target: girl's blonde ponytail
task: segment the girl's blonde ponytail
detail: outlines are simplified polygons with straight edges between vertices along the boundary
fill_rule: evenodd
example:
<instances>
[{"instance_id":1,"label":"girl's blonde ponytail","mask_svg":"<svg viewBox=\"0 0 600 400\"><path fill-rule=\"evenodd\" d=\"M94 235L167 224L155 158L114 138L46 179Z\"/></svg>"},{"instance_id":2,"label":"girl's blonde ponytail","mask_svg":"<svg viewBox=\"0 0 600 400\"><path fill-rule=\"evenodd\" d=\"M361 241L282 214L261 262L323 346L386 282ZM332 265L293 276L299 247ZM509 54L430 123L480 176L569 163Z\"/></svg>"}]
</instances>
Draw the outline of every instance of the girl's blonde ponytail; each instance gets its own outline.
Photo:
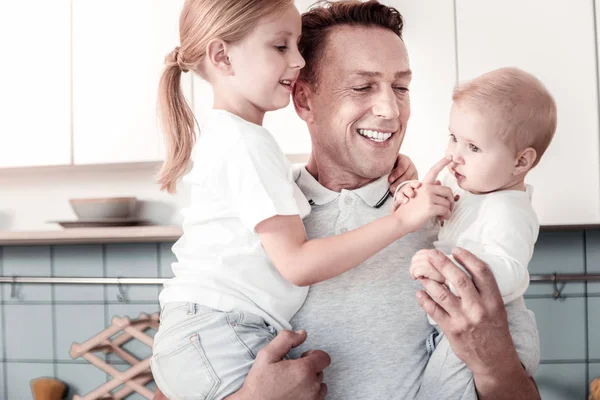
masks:
<instances>
[{"instance_id":1,"label":"girl's blonde ponytail","mask_svg":"<svg viewBox=\"0 0 600 400\"><path fill-rule=\"evenodd\" d=\"M159 113L166 144L166 157L158 177L158 181L162 190L166 190L170 193L175 193L177 180L183 176L188 166L195 141L195 121L193 113L186 101L181 88L181 74L188 71L182 60L178 46L165 60L166 65L160 80L158 97L159 105Z\"/></svg>"}]
</instances>

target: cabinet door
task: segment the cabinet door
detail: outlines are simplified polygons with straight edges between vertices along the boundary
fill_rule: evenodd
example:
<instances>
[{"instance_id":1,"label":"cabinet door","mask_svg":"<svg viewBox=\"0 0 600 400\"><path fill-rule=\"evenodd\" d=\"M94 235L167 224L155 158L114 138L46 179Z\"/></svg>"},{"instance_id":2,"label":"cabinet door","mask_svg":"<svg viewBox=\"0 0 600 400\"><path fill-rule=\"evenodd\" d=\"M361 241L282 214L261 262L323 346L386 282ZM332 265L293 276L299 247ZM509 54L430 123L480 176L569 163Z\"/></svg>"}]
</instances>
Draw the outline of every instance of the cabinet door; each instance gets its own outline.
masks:
<instances>
[{"instance_id":1,"label":"cabinet door","mask_svg":"<svg viewBox=\"0 0 600 400\"><path fill-rule=\"evenodd\" d=\"M73 84L74 156L75 164L93 164L156 161L163 158L163 144L157 116L157 90L164 63L164 57L179 44L178 23L183 0L73 0ZM184 74L182 80L184 91L189 97L191 84L189 75Z\"/></svg>"},{"instance_id":2,"label":"cabinet door","mask_svg":"<svg viewBox=\"0 0 600 400\"><path fill-rule=\"evenodd\" d=\"M448 121L451 104L452 90L456 83L456 57L454 11L453 2L429 0L420 1L404 0L387 0L385 4L395 7L404 18L403 38L407 47L413 76L410 86L411 114L408 124L404 141L400 151L410 157L418 168L420 178L424 176L431 166L441 159L444 155L448 139Z\"/></svg>"},{"instance_id":3,"label":"cabinet door","mask_svg":"<svg viewBox=\"0 0 600 400\"><path fill-rule=\"evenodd\" d=\"M593 1L570 1L566 10L564 2L537 0L509 0L492 2L473 0L458 0L456 4L458 62L459 80L470 79L487 71L504 66L516 66L534 74L547 86L556 99L558 110L558 129L553 142L540 163L528 176L528 182L535 187L533 202L541 223L550 225L565 224L600 223L600 173L597 80Z\"/></svg>"},{"instance_id":4,"label":"cabinet door","mask_svg":"<svg viewBox=\"0 0 600 400\"><path fill-rule=\"evenodd\" d=\"M0 78L0 167L20 167L70 164L71 160L71 109L70 86L70 31L71 9L69 0L33 0L29 1L0 1L0 47L2 51L2 71Z\"/></svg>"}]
</instances>

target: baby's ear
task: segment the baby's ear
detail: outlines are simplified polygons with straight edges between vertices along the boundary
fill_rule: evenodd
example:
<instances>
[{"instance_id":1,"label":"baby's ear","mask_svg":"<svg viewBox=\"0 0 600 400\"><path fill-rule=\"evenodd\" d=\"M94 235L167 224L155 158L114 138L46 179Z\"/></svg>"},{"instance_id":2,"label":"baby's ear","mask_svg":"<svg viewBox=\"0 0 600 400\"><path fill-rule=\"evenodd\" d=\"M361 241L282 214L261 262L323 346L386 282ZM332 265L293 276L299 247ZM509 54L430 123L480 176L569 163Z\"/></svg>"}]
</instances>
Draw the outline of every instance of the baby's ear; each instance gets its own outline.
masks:
<instances>
[{"instance_id":1,"label":"baby's ear","mask_svg":"<svg viewBox=\"0 0 600 400\"><path fill-rule=\"evenodd\" d=\"M206 51L207 62L215 68L227 75L233 75L233 69L229 57L228 52L228 48L227 43L220 39L212 39L207 46Z\"/></svg>"},{"instance_id":2,"label":"baby's ear","mask_svg":"<svg viewBox=\"0 0 600 400\"><path fill-rule=\"evenodd\" d=\"M516 175L527 172L532 168L537 158L537 153L535 149L528 147L519 153L516 159L515 168L514 174Z\"/></svg>"}]
</instances>

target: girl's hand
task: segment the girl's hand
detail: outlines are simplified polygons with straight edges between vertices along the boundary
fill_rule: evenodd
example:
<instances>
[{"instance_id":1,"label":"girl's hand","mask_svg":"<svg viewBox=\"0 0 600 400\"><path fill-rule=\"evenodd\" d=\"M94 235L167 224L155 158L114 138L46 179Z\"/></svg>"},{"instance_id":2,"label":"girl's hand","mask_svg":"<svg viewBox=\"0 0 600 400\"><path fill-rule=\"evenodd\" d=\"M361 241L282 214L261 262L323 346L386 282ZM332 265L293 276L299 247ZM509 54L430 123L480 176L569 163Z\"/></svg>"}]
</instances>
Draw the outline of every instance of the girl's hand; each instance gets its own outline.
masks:
<instances>
[{"instance_id":1,"label":"girl's hand","mask_svg":"<svg viewBox=\"0 0 600 400\"><path fill-rule=\"evenodd\" d=\"M426 175L419 188L413 189L416 195L404 204L400 203L398 207L394 204L394 213L409 230L413 232L419 229L424 225L426 221L433 217L445 219L449 219L454 206L454 196L450 188L440 185L437 176L450 161L449 159L443 158L434 165Z\"/></svg>"}]
</instances>

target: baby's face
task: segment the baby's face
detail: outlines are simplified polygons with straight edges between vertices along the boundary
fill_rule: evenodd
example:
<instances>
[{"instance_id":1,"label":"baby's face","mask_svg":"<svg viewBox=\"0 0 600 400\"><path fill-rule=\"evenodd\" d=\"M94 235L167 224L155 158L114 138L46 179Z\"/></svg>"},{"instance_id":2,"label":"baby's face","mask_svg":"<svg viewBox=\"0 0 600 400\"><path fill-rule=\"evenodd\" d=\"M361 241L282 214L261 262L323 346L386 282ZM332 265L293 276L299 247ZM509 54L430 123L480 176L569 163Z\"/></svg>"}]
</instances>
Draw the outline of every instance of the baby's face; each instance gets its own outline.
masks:
<instances>
[{"instance_id":1,"label":"baby's face","mask_svg":"<svg viewBox=\"0 0 600 400\"><path fill-rule=\"evenodd\" d=\"M450 135L446 155L451 156L452 160L448 167L449 171L457 178L458 184L461 188L475 194L488 193L509 188L513 186L515 182L514 170L517 162L515 153L502 140L498 138L493 123L484 119L482 115L471 106L454 103L451 110L449 127Z\"/></svg>"}]
</instances>

